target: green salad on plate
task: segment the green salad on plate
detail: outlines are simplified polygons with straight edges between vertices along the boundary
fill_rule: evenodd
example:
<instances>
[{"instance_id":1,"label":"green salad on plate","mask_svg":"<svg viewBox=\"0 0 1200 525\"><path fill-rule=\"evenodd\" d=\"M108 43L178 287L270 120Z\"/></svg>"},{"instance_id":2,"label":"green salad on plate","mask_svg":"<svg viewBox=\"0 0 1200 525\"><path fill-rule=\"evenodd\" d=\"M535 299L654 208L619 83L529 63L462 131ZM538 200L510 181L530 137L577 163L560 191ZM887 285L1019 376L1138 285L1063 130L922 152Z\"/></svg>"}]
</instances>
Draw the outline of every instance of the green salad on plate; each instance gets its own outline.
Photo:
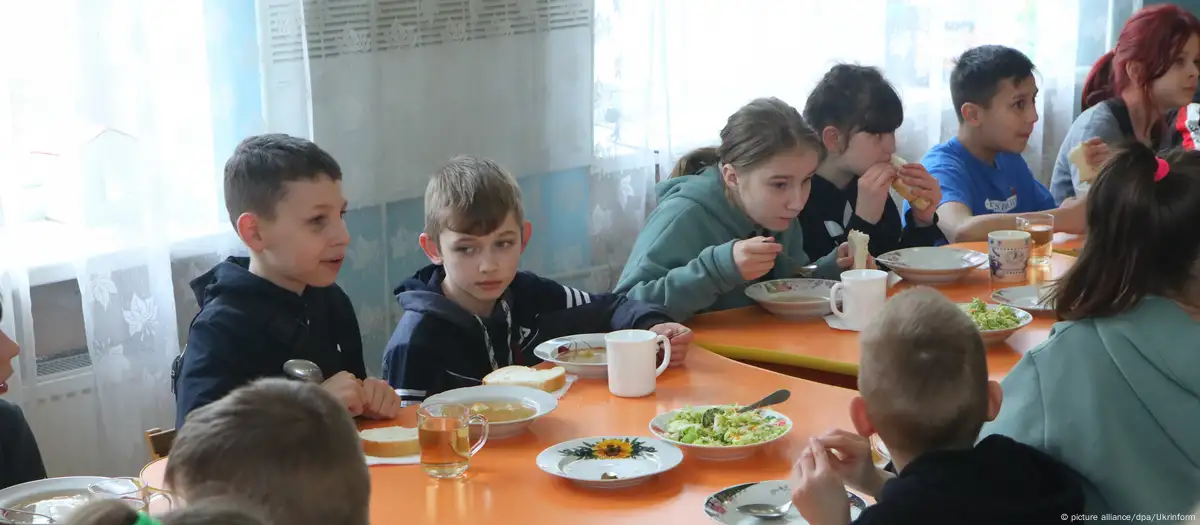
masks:
<instances>
[{"instance_id":1,"label":"green salad on plate","mask_svg":"<svg viewBox=\"0 0 1200 525\"><path fill-rule=\"evenodd\" d=\"M670 440L690 445L705 446L744 446L771 440L784 434L788 429L788 420L769 415L764 415L760 409L738 414L736 405L731 405L704 409L686 407L676 412L667 423L664 436Z\"/></svg>"},{"instance_id":2,"label":"green salad on plate","mask_svg":"<svg viewBox=\"0 0 1200 525\"><path fill-rule=\"evenodd\" d=\"M977 298L963 308L976 324L980 330L984 331L1009 329L1020 325L1021 320L1013 310L1006 306L999 306L989 309L987 304Z\"/></svg>"}]
</instances>

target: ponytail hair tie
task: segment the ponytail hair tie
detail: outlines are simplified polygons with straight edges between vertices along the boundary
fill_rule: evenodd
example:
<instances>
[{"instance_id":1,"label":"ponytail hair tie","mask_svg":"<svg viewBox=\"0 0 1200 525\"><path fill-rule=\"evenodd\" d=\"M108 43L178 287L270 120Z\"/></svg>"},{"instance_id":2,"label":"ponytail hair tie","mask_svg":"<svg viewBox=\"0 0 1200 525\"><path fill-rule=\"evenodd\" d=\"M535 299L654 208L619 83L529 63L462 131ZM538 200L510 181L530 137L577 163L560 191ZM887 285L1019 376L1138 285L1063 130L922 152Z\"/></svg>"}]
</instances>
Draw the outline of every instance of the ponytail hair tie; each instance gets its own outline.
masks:
<instances>
[{"instance_id":1,"label":"ponytail hair tie","mask_svg":"<svg viewBox=\"0 0 1200 525\"><path fill-rule=\"evenodd\" d=\"M1162 180L1170 171L1170 166L1168 162L1160 157L1156 157L1157 165L1156 171L1154 177L1154 182L1158 182Z\"/></svg>"}]
</instances>

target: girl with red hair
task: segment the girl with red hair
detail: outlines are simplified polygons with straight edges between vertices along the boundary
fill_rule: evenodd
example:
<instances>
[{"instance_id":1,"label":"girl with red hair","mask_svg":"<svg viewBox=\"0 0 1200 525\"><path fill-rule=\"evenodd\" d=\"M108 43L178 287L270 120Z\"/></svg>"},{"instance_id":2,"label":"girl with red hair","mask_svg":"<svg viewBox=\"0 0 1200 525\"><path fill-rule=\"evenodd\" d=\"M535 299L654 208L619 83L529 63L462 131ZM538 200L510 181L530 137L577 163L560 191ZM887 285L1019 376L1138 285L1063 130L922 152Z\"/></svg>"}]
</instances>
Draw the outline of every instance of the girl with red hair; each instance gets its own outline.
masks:
<instances>
[{"instance_id":1,"label":"girl with red hair","mask_svg":"<svg viewBox=\"0 0 1200 525\"><path fill-rule=\"evenodd\" d=\"M1068 159L1070 152L1084 142L1087 162L1097 168L1108 156L1108 146L1133 139L1155 149L1178 144L1178 138L1170 125L1176 112L1184 119L1188 112L1179 110L1190 103L1196 91L1200 65L1200 20L1185 9L1172 4L1161 4L1139 10L1127 21L1120 34L1116 46L1095 62L1083 86L1081 113L1071 126L1059 151L1051 181L1051 191L1057 202L1085 194L1091 183L1079 180L1079 168Z\"/></svg>"}]
</instances>

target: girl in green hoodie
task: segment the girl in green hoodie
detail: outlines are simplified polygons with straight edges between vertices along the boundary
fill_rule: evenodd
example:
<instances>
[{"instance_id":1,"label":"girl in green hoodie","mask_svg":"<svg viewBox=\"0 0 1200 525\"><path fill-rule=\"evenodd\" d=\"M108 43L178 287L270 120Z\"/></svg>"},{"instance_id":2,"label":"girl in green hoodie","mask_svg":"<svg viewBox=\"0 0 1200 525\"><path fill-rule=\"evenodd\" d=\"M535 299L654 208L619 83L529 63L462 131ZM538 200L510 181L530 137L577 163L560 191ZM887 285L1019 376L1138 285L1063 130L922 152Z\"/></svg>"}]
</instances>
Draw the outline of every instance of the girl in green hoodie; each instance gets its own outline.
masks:
<instances>
[{"instance_id":1,"label":"girl in green hoodie","mask_svg":"<svg viewBox=\"0 0 1200 525\"><path fill-rule=\"evenodd\" d=\"M997 419L983 428L981 435L1002 434L1040 449L1076 470L1083 478L1089 514L1172 514L1188 512L1200 497L1200 232L1200 152L1172 151L1159 158L1144 144L1132 143L1106 163L1087 196L1087 241L1077 262L1055 286L1053 302L1059 319L1046 342L1026 354L1003 381L1004 403Z\"/></svg>"},{"instance_id":2,"label":"girl in green hoodie","mask_svg":"<svg viewBox=\"0 0 1200 525\"><path fill-rule=\"evenodd\" d=\"M813 175L824 154L819 138L796 109L776 98L756 99L733 113L720 133L721 143L717 148L702 148L682 157L668 180L657 186L658 203L641 231L615 290L635 299L664 305L673 318L682 322L696 313L753 305L743 289L756 280L795 277L809 261L796 219L807 201ZM813 277L835 279L853 263L845 243L818 261Z\"/></svg>"}]
</instances>

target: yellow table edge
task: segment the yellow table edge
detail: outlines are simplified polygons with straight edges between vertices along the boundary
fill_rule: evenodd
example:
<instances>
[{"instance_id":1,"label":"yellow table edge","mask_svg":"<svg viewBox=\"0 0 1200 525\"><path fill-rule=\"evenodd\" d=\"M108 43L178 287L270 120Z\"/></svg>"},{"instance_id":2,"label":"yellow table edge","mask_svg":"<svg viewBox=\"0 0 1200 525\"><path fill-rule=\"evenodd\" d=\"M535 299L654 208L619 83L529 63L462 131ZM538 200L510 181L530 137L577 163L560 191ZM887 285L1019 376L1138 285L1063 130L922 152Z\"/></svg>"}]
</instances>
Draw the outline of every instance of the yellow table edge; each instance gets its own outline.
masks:
<instances>
[{"instance_id":1,"label":"yellow table edge","mask_svg":"<svg viewBox=\"0 0 1200 525\"><path fill-rule=\"evenodd\" d=\"M704 343L704 341L698 340L698 345L712 352L727 358L738 360L745 360L800 367L841 374L854 377L858 375L859 368L857 364L830 360L810 356L743 346Z\"/></svg>"}]
</instances>

